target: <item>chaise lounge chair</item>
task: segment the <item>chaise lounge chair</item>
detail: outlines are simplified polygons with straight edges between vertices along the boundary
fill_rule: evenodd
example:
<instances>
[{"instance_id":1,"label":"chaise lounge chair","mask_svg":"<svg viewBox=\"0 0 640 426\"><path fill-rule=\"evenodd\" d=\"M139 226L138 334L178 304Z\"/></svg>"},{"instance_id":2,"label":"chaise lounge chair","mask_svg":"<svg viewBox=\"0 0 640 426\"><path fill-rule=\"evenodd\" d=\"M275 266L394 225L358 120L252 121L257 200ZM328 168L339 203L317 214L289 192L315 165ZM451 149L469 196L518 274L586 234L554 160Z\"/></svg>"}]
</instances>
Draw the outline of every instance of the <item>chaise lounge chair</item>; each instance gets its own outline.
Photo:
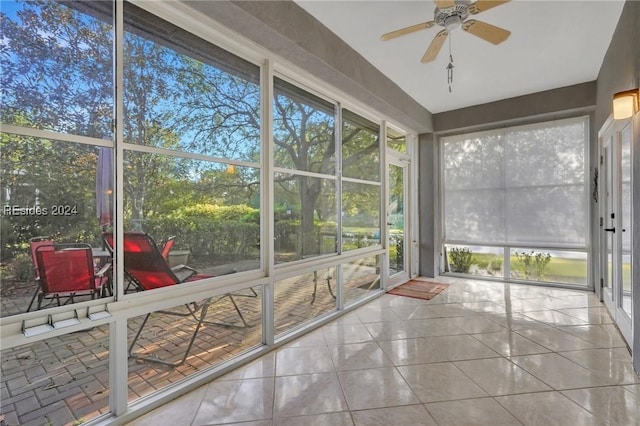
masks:
<instances>
[{"instance_id":1,"label":"chaise lounge chair","mask_svg":"<svg viewBox=\"0 0 640 426\"><path fill-rule=\"evenodd\" d=\"M170 267L152 238L148 234L140 232L124 232L124 267L128 278L132 281L139 291L144 291L171 286L206 278L213 276L198 274L196 270L185 265L179 265L173 268ZM199 303L186 304L187 312L165 311L158 311L158 313L183 317L192 317L196 322L195 328L181 360L174 362L168 362L157 358L134 353L133 350L151 314L146 315L129 348L129 357L160 363L174 367L184 364L198 333L203 324L220 325L229 327L246 328L248 325L232 294L228 293L222 296L214 298L209 298ZM228 298L232 304L240 319L242 325L217 322L205 321L208 308L224 298ZM112 232L103 234L108 249L113 250L114 244Z\"/></svg>"}]
</instances>

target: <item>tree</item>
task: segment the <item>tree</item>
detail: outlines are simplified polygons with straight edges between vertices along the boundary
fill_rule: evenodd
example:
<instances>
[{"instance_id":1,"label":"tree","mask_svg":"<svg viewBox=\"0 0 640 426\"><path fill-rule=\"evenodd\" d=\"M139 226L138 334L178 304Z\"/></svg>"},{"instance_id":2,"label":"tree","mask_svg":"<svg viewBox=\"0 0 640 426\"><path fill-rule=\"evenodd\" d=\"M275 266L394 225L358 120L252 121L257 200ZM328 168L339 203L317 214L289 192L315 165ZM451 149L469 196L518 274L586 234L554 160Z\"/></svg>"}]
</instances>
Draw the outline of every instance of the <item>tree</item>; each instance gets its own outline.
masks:
<instances>
[{"instance_id":1,"label":"tree","mask_svg":"<svg viewBox=\"0 0 640 426\"><path fill-rule=\"evenodd\" d=\"M112 29L108 20L94 19L56 2L25 1L13 12L11 2L3 2L3 9L7 8L13 14L1 13L0 28L4 42L0 51L2 102L2 123L23 125L65 133L101 138L110 138L113 115Z\"/></svg>"},{"instance_id":2,"label":"tree","mask_svg":"<svg viewBox=\"0 0 640 426\"><path fill-rule=\"evenodd\" d=\"M3 100L0 109L2 123L98 138L110 137L113 97L111 71L111 36L109 24L99 20L91 19L55 2L24 2L19 5L3 1L3 11L0 17L0 31L3 41L0 51L0 84ZM2 165L0 172L3 206L36 207L47 210L48 214L20 216L7 214L3 219L3 260L11 255L11 251L21 248L29 237L45 234L63 241L91 240L97 228L95 213L95 186L91 185L95 178L97 150L92 146L7 134L3 134L1 144ZM75 211L69 216L54 214L52 206L75 206Z\"/></svg>"},{"instance_id":3,"label":"tree","mask_svg":"<svg viewBox=\"0 0 640 426\"><path fill-rule=\"evenodd\" d=\"M141 147L125 150L124 195L126 218L142 222L147 216L164 214L180 200L187 202L204 201L258 204L259 172L248 167L238 167L237 173L225 173L220 162L193 159L193 155L213 156L224 159L259 163L261 159L259 68L129 3L125 3L124 78L124 142ZM113 70L113 31L109 2L55 2L25 1L4 9L1 24L4 43L0 47L3 123L39 128L76 135L112 139L114 101ZM278 166L299 171L336 176L335 106L286 83L276 80L285 90L275 96L274 158ZM300 254L315 253L314 220L328 220L335 211L335 192L326 190L335 180L295 173L278 178L282 188L296 188L303 241ZM343 167L358 178L371 179L372 164L379 180L379 142L364 128L354 126L343 130ZM30 140L25 143L26 150L39 150L40 160L44 155L50 167L63 173L66 160L86 155L86 160L74 162L75 166L87 165L82 177L85 183L93 181L90 172L93 147L60 148L48 147L46 141ZM3 180L14 179L16 173L36 188L45 188L47 177L21 164L25 156L9 137L3 147L13 159L1 168ZM87 209L92 204L90 191L85 188L82 192ZM60 182L57 190L71 192L68 182ZM142 147L161 148L163 153L154 153Z\"/></svg>"},{"instance_id":4,"label":"tree","mask_svg":"<svg viewBox=\"0 0 640 426\"><path fill-rule=\"evenodd\" d=\"M278 79L275 86L279 88L274 99L274 161L276 165L296 170L331 175L335 173L335 121L331 105L316 99L310 93L300 96L295 88ZM323 188L323 179L295 173L290 175L281 175L275 182L285 191L297 190L297 207L300 213L300 230L298 234L298 255L317 254L318 242L315 234L314 221L320 195Z\"/></svg>"}]
</instances>

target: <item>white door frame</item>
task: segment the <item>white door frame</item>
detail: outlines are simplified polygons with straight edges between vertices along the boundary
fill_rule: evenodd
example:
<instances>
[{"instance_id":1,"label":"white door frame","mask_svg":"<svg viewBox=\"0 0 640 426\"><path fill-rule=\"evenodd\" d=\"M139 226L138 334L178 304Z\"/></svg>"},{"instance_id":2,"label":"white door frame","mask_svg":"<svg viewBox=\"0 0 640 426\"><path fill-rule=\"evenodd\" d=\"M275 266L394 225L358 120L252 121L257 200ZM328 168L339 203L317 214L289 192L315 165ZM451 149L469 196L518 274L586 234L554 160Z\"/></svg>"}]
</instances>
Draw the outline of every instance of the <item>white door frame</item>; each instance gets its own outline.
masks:
<instances>
[{"instance_id":1,"label":"white door frame","mask_svg":"<svg viewBox=\"0 0 640 426\"><path fill-rule=\"evenodd\" d=\"M622 135L626 133L629 138L633 139L632 124L631 119L623 120L614 120L610 117L599 132L600 185L599 194L599 253L600 297L628 344L633 346L633 331L632 318L623 306L624 301L623 292L623 252L622 237L631 235L631 229L625 229L628 225L623 224L622 191L622 173L621 166L622 156L621 149Z\"/></svg>"},{"instance_id":2,"label":"white door frame","mask_svg":"<svg viewBox=\"0 0 640 426\"><path fill-rule=\"evenodd\" d=\"M390 249L390 225L389 218L390 213L391 192L389 186L391 182L390 175L391 167L400 167L403 172L403 233L404 237L403 242L403 266L401 271L393 273L390 265L386 265L389 276L387 278L387 288L406 282L410 276L412 240L412 229L410 225L411 220L409 196L409 177L411 172L410 161L404 158L388 153L386 165L386 181L387 187L385 191L387 195L385 200L386 204L384 224L387 228L387 240L386 244L388 256L387 257L387 262L391 262Z\"/></svg>"}]
</instances>

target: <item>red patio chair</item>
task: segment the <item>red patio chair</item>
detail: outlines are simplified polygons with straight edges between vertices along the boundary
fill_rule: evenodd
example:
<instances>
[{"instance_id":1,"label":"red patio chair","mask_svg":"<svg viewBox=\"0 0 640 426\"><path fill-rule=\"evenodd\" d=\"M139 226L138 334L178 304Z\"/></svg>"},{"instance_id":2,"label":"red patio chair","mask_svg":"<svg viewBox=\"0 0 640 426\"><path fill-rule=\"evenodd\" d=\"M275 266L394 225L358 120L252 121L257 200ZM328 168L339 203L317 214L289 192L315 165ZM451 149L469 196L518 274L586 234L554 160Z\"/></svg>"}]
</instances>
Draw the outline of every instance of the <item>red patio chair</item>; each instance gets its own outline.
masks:
<instances>
[{"instance_id":1,"label":"red patio chair","mask_svg":"<svg viewBox=\"0 0 640 426\"><path fill-rule=\"evenodd\" d=\"M124 268L129 279L142 291L171 286L214 276L198 274L194 269L184 265L180 265L172 269L163 257L162 254L153 240L148 234L140 232L124 232ZM133 353L134 348L151 314L146 315L129 348L129 357L155 362L175 367L184 364L198 333L203 324L221 325L231 327L244 328L248 325L231 292L216 298L208 298L199 304L193 303L185 305L188 312L164 311L158 311L157 313L186 317L190 316L196 321L196 325L187 347L181 360L174 362L169 362L153 357ZM208 321L205 320L208 308L223 298L229 298L243 325ZM109 232L103 234L107 247L112 250L114 246L113 234Z\"/></svg>"},{"instance_id":2,"label":"red patio chair","mask_svg":"<svg viewBox=\"0 0 640 426\"><path fill-rule=\"evenodd\" d=\"M95 273L92 250L88 244L43 244L35 249L35 257L38 268L39 286L37 297L37 309L41 309L43 301L47 299L55 300L58 306L69 303L74 303L76 296L89 296L93 299L101 296L103 288L107 281L106 273L111 265L107 264L99 271ZM64 303L60 303L63 298L67 299Z\"/></svg>"},{"instance_id":3,"label":"red patio chair","mask_svg":"<svg viewBox=\"0 0 640 426\"><path fill-rule=\"evenodd\" d=\"M36 249L42 246L49 247L52 251L54 242L51 237L45 236L39 237L34 237L29 240L31 257L34 268L34 278L35 290L32 298L28 307L27 312L30 310L39 293L41 288L40 283L38 265L36 255Z\"/></svg>"}]
</instances>

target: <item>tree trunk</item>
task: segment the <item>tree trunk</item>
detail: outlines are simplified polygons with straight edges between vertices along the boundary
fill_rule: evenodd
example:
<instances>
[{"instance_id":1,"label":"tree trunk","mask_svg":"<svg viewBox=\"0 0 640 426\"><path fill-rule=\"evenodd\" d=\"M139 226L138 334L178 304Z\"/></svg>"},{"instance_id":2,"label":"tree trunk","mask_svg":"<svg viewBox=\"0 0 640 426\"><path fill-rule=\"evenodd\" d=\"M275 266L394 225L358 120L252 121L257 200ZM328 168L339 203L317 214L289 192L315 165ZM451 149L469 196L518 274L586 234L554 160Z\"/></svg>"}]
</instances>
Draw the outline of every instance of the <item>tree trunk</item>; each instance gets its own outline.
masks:
<instances>
[{"instance_id":1,"label":"tree trunk","mask_svg":"<svg viewBox=\"0 0 640 426\"><path fill-rule=\"evenodd\" d=\"M305 256L318 254L318 243L314 225L314 216L316 203L319 197L321 189L320 181L306 176L298 176L301 205L301 215L300 219L301 223L298 239L299 243L298 246L299 256Z\"/></svg>"}]
</instances>

